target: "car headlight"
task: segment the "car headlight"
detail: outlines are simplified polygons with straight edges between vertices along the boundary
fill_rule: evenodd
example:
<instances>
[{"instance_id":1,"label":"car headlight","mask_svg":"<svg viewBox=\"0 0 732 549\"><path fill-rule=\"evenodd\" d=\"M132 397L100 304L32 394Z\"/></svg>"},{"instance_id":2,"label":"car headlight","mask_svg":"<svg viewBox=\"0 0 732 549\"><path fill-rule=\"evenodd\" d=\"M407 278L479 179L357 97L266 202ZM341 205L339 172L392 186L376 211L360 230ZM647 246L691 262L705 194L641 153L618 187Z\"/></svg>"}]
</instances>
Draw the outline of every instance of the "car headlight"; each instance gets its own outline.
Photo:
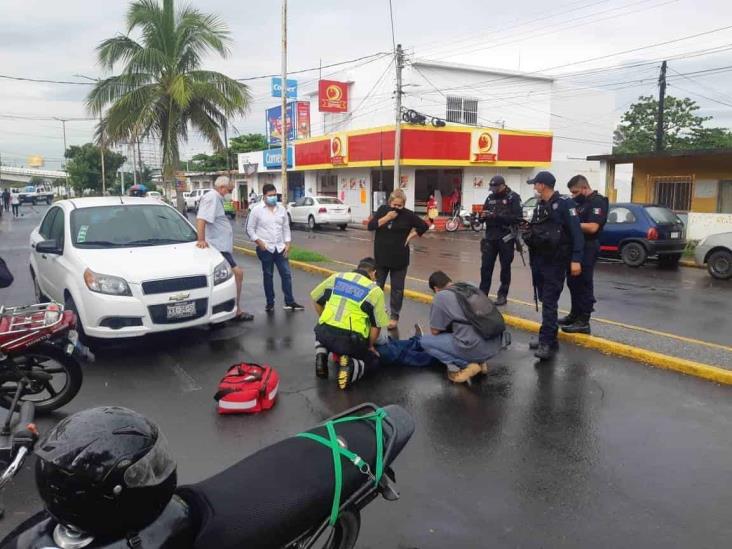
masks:
<instances>
[{"instance_id":1,"label":"car headlight","mask_svg":"<svg viewBox=\"0 0 732 549\"><path fill-rule=\"evenodd\" d=\"M214 285L217 285L227 281L233 276L233 272L227 260L223 260L214 270Z\"/></svg>"},{"instance_id":2,"label":"car headlight","mask_svg":"<svg viewBox=\"0 0 732 549\"><path fill-rule=\"evenodd\" d=\"M109 295L124 296L131 296L132 294L128 284L123 278L115 276L96 273L87 268L84 272L84 280L89 290L95 292Z\"/></svg>"}]
</instances>

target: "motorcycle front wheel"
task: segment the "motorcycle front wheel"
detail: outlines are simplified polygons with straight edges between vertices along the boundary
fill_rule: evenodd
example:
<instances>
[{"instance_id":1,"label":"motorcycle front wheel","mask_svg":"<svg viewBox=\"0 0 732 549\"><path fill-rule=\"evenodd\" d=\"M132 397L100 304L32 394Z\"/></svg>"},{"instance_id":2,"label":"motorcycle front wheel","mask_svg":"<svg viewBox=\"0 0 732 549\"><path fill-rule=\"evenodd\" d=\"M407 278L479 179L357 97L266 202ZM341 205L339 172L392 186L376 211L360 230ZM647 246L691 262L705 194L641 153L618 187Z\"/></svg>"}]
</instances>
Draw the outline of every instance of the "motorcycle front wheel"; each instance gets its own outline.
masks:
<instances>
[{"instance_id":1,"label":"motorcycle front wheel","mask_svg":"<svg viewBox=\"0 0 732 549\"><path fill-rule=\"evenodd\" d=\"M474 220L471 222L471 226L474 232L479 232L482 230L483 226L483 222L479 220Z\"/></svg>"},{"instance_id":2,"label":"motorcycle front wheel","mask_svg":"<svg viewBox=\"0 0 732 549\"><path fill-rule=\"evenodd\" d=\"M447 220L445 228L449 232L454 232L458 230L459 226L459 225L458 221L454 218Z\"/></svg>"},{"instance_id":3,"label":"motorcycle front wheel","mask_svg":"<svg viewBox=\"0 0 732 549\"><path fill-rule=\"evenodd\" d=\"M73 399L81 388L83 376L81 367L74 357L47 342L33 347L21 355L9 357L6 362L0 364L0 406L6 408L10 407L20 379L24 376L31 380L21 398L21 402L29 401L34 403L36 412L41 413L53 411L63 406ZM49 374L52 379L45 379Z\"/></svg>"}]
</instances>

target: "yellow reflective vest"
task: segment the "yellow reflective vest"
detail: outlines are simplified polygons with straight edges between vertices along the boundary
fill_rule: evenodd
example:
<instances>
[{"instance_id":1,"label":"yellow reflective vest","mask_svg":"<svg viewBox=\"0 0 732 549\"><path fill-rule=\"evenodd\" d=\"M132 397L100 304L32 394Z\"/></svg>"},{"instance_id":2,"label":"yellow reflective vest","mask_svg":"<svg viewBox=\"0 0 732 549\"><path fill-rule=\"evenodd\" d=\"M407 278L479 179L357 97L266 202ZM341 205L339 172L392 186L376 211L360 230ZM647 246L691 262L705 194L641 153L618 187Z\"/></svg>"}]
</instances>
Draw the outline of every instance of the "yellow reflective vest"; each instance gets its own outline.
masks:
<instances>
[{"instance_id":1,"label":"yellow reflective vest","mask_svg":"<svg viewBox=\"0 0 732 549\"><path fill-rule=\"evenodd\" d=\"M371 315L375 321L375 327L384 327L388 325L389 319L385 309L385 304L383 291L377 284L367 277L357 272L347 272L332 275L316 287L311 293L311 298L316 302L320 302L329 290L331 294L324 305L324 310L319 319L319 323L355 332L368 339L370 330L372 326Z\"/></svg>"}]
</instances>

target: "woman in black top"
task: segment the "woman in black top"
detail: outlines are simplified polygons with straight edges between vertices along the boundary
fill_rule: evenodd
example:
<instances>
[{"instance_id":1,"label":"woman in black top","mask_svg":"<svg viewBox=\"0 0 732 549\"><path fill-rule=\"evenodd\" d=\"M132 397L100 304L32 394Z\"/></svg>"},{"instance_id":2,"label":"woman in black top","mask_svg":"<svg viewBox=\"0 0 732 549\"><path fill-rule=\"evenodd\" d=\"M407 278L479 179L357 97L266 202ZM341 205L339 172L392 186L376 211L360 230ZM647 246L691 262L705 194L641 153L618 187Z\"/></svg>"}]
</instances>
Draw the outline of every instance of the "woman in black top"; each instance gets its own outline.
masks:
<instances>
[{"instance_id":1,"label":"woman in black top","mask_svg":"<svg viewBox=\"0 0 732 549\"><path fill-rule=\"evenodd\" d=\"M415 237L424 234L428 229L428 224L412 211L405 208L406 195L400 188L390 194L388 205L381 205L369 222L368 229L375 232L374 249L374 254L377 267L377 283L383 289L388 275L390 277L391 289L390 296L391 320L388 327L391 331L397 327L399 316L402 306L405 282L410 256L409 242Z\"/></svg>"}]
</instances>

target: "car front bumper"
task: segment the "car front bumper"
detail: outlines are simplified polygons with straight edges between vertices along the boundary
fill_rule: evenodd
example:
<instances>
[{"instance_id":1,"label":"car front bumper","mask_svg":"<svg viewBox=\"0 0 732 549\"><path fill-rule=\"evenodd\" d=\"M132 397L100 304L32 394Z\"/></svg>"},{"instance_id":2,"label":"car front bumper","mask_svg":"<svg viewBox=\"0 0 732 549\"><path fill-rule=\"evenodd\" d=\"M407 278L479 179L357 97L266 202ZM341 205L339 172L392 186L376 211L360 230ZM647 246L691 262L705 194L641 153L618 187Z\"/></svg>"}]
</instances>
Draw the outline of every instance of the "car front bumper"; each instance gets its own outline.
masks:
<instances>
[{"instance_id":1,"label":"car front bumper","mask_svg":"<svg viewBox=\"0 0 732 549\"><path fill-rule=\"evenodd\" d=\"M233 277L227 281L216 286L178 292L144 295L139 284L130 284L133 296L114 296L91 292L84 288L82 303L76 303L83 318L83 326L87 335L91 337L111 339L143 336L150 334L224 322L234 317L236 310L236 285ZM166 319L167 306L185 302L194 302L196 311L195 315L189 319Z\"/></svg>"},{"instance_id":2,"label":"car front bumper","mask_svg":"<svg viewBox=\"0 0 732 549\"><path fill-rule=\"evenodd\" d=\"M695 262L698 266L703 267L706 263L705 259L711 248L712 247L706 246L697 245L694 252L694 258Z\"/></svg>"}]
</instances>

